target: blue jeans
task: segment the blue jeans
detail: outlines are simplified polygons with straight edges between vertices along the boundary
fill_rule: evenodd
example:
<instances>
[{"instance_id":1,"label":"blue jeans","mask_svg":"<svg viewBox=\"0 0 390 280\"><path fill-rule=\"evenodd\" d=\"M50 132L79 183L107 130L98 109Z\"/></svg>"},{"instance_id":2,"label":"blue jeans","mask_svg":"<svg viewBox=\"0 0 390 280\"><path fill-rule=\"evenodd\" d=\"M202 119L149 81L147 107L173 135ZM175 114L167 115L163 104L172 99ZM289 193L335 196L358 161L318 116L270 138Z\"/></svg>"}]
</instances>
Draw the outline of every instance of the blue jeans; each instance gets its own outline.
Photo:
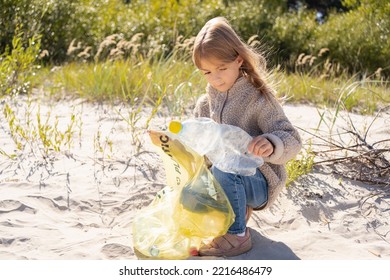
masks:
<instances>
[{"instance_id":1,"label":"blue jeans","mask_svg":"<svg viewBox=\"0 0 390 280\"><path fill-rule=\"evenodd\" d=\"M214 176L225 192L230 202L236 216L234 222L228 230L228 233L234 234L243 233L246 228L246 223L245 218L247 205L253 208L264 206L268 199L268 184L265 178L258 168L256 170L256 174L252 176L245 176L223 172L213 166L211 170Z\"/></svg>"}]
</instances>

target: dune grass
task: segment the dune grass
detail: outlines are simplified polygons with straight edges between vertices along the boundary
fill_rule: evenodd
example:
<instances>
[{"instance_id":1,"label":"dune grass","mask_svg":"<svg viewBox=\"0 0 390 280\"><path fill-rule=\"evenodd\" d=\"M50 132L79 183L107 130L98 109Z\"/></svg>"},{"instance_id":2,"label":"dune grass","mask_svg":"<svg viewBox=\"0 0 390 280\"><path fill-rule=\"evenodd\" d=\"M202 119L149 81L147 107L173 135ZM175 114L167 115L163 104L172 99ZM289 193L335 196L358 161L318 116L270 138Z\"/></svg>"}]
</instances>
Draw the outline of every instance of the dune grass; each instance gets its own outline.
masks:
<instances>
[{"instance_id":1,"label":"dune grass","mask_svg":"<svg viewBox=\"0 0 390 280\"><path fill-rule=\"evenodd\" d=\"M179 114L187 107L194 103L197 97L204 92L206 83L200 73L196 70L191 61L172 56L166 59L123 60L94 63L80 63L74 62L61 67L49 75L53 88L58 88L59 84L69 95L81 97L93 102L101 102L105 101L112 102L128 102L132 104L142 101L153 106L159 98L164 97L164 104L174 114ZM375 77L361 77L357 74L353 76L329 77L322 77L315 74L301 72L293 73L288 73L278 70L274 70L271 77L276 87L279 97L284 96L288 98L288 102L295 103L309 103L321 107L337 107L340 102L344 104L346 110L364 114L372 114L390 101L389 81L375 79Z\"/></svg>"},{"instance_id":2,"label":"dune grass","mask_svg":"<svg viewBox=\"0 0 390 280\"><path fill-rule=\"evenodd\" d=\"M279 74L280 83L278 85L280 93L286 95L290 100L290 102L301 103L309 103L321 107L336 108L341 101L345 105L346 110L355 112L361 114L372 114L385 104L390 103L390 94L388 82L381 80L376 80L369 77L359 79L357 76L337 78L324 78L304 73L296 73L292 74Z\"/></svg>"},{"instance_id":3,"label":"dune grass","mask_svg":"<svg viewBox=\"0 0 390 280\"><path fill-rule=\"evenodd\" d=\"M196 96L204 90L205 84L201 77L190 62L172 57L164 59L140 59L136 60L132 59L126 60L108 61L96 63L71 63L57 69L49 74L52 89L57 89L57 94L54 90L50 90L54 97L59 93L58 89L60 84L62 90L74 97L80 97L91 102L106 102L110 103L124 102L132 106L142 104L150 106L156 106L163 99L164 105L168 108L169 112L175 115L180 115L188 104L195 101Z\"/></svg>"}]
</instances>

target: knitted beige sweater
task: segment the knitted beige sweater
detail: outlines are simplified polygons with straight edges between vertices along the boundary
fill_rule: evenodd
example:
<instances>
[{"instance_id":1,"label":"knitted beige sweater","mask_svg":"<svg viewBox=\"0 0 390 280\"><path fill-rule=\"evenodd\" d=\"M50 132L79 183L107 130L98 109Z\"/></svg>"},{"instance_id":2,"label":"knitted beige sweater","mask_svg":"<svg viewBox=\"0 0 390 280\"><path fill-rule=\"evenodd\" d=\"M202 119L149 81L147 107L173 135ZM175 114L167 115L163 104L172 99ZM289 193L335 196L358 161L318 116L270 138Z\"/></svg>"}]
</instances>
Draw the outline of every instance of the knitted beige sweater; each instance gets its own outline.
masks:
<instances>
[{"instance_id":1,"label":"knitted beige sweater","mask_svg":"<svg viewBox=\"0 0 390 280\"><path fill-rule=\"evenodd\" d=\"M265 137L274 145L274 152L268 157L264 158L264 164L260 166L260 170L265 177L268 183L268 207L275 201L279 193L286 184L287 175L285 167L286 162L295 157L301 149L301 139L297 131L290 122L286 116L279 102L273 97L267 98L259 94L258 90L244 77L240 77L236 82L231 89L226 92L221 93L209 85L206 87L206 94L202 95L198 100L194 110L195 117L208 117L219 123L234 125L241 128L254 137L260 135Z\"/></svg>"}]
</instances>

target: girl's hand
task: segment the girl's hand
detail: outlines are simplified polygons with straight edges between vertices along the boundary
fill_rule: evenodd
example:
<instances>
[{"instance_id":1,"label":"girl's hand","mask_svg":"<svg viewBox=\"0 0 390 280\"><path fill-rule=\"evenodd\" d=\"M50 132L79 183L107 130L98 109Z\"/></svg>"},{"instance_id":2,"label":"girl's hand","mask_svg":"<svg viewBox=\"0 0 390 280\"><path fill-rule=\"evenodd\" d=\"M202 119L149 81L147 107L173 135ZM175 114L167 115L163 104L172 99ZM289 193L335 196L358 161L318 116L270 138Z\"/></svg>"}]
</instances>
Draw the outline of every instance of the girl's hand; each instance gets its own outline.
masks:
<instances>
[{"instance_id":1,"label":"girl's hand","mask_svg":"<svg viewBox=\"0 0 390 280\"><path fill-rule=\"evenodd\" d=\"M274 148L272 144L269 140L262 136L257 136L249 143L248 147L248 151L253 154L253 155L262 157L266 157L270 156L273 152Z\"/></svg>"}]
</instances>

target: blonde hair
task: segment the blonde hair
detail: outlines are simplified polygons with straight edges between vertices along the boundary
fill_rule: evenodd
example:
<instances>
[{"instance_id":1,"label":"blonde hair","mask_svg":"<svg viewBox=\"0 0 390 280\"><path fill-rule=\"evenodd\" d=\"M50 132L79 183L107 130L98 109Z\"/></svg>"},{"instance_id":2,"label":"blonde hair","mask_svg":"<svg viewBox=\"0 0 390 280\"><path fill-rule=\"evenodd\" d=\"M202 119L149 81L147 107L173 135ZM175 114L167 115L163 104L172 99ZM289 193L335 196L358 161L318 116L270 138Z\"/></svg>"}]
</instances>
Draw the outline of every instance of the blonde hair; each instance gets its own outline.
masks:
<instances>
[{"instance_id":1,"label":"blonde hair","mask_svg":"<svg viewBox=\"0 0 390 280\"><path fill-rule=\"evenodd\" d=\"M270 86L266 84L266 61L263 55L262 55L243 42L224 17L217 17L208 21L200 31L195 40L192 58L195 65L200 69L200 63L202 59L217 59L227 63L232 62L239 56L243 59L241 69L243 76L247 78L251 84L252 84L258 89L261 94L265 94L266 98L273 94L273 91Z\"/></svg>"}]
</instances>

